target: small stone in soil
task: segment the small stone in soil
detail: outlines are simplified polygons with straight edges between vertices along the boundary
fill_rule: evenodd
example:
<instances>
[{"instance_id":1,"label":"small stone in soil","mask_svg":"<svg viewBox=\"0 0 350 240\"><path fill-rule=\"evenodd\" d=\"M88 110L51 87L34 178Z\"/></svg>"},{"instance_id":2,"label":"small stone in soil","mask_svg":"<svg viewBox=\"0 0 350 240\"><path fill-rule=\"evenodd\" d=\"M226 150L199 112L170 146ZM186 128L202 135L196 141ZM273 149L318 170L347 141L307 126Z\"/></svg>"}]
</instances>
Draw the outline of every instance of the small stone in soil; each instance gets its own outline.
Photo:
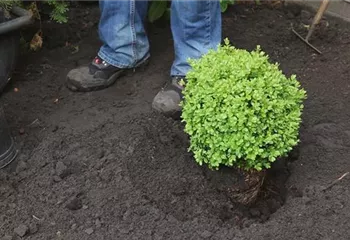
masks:
<instances>
[{"instance_id":1,"label":"small stone in soil","mask_svg":"<svg viewBox=\"0 0 350 240\"><path fill-rule=\"evenodd\" d=\"M95 231L91 228L89 228L83 231L88 234L89 235L90 235Z\"/></svg>"},{"instance_id":2,"label":"small stone in soil","mask_svg":"<svg viewBox=\"0 0 350 240\"><path fill-rule=\"evenodd\" d=\"M66 175L67 169L67 168L63 162L59 161L60 162L57 162L55 170L57 175L62 178Z\"/></svg>"},{"instance_id":3,"label":"small stone in soil","mask_svg":"<svg viewBox=\"0 0 350 240\"><path fill-rule=\"evenodd\" d=\"M81 199L77 198L73 198L66 206L66 208L68 208L70 210L78 210L82 208L83 207Z\"/></svg>"},{"instance_id":4,"label":"small stone in soil","mask_svg":"<svg viewBox=\"0 0 350 240\"><path fill-rule=\"evenodd\" d=\"M15 227L14 231L18 236L22 237L26 235L28 233L29 229L26 225L23 224L19 225L16 229Z\"/></svg>"},{"instance_id":5,"label":"small stone in soil","mask_svg":"<svg viewBox=\"0 0 350 240\"><path fill-rule=\"evenodd\" d=\"M83 207L81 207L85 210L89 208L88 207L87 205L83 205Z\"/></svg>"},{"instance_id":6,"label":"small stone in soil","mask_svg":"<svg viewBox=\"0 0 350 240\"><path fill-rule=\"evenodd\" d=\"M202 231L198 234L202 237L202 238L207 239L211 237L212 235L212 233L206 230Z\"/></svg>"},{"instance_id":7,"label":"small stone in soil","mask_svg":"<svg viewBox=\"0 0 350 240\"><path fill-rule=\"evenodd\" d=\"M96 227L98 228L102 227L100 226L102 225L100 220L98 219L96 219L95 222Z\"/></svg>"},{"instance_id":8,"label":"small stone in soil","mask_svg":"<svg viewBox=\"0 0 350 240\"><path fill-rule=\"evenodd\" d=\"M38 230L38 225L35 223L31 223L29 227L30 229L30 233L32 234L36 234L34 233L38 232L39 228Z\"/></svg>"},{"instance_id":9,"label":"small stone in soil","mask_svg":"<svg viewBox=\"0 0 350 240\"><path fill-rule=\"evenodd\" d=\"M74 230L77 228L77 224L73 223L75 224L72 224L71 229Z\"/></svg>"},{"instance_id":10,"label":"small stone in soil","mask_svg":"<svg viewBox=\"0 0 350 240\"><path fill-rule=\"evenodd\" d=\"M58 176L53 176L53 180L54 182L58 182L62 181L62 178Z\"/></svg>"}]
</instances>

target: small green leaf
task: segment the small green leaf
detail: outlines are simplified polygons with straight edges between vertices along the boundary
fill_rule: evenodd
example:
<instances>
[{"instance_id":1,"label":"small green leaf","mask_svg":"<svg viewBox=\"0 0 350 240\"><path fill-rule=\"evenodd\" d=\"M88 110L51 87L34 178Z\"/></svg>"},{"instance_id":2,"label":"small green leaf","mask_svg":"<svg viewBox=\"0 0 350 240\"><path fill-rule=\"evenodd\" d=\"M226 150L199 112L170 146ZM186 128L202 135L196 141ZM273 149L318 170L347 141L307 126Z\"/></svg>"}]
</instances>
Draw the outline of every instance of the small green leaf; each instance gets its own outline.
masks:
<instances>
[{"instance_id":1,"label":"small green leaf","mask_svg":"<svg viewBox=\"0 0 350 240\"><path fill-rule=\"evenodd\" d=\"M152 23L162 17L165 12L166 12L167 8L167 1L161 0L159 1L152 1L148 12L148 20Z\"/></svg>"}]
</instances>

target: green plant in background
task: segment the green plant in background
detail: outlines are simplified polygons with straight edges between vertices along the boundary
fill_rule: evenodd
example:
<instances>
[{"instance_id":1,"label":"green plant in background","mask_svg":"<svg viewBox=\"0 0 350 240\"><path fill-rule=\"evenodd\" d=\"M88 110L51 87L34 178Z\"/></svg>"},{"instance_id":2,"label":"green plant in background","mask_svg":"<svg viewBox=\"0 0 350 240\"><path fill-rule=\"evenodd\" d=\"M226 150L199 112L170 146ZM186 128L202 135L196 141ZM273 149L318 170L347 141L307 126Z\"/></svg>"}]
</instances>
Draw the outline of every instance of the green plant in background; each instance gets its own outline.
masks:
<instances>
[{"instance_id":1,"label":"green plant in background","mask_svg":"<svg viewBox=\"0 0 350 240\"><path fill-rule=\"evenodd\" d=\"M220 0L221 11L224 12L226 11L229 5L233 5L235 1L236 0Z\"/></svg>"},{"instance_id":2,"label":"green plant in background","mask_svg":"<svg viewBox=\"0 0 350 240\"><path fill-rule=\"evenodd\" d=\"M45 0L41 2L37 3L36 1L31 1L11 0L0 0L0 8L4 9L6 11L10 11L13 6L19 6L27 9L33 12L34 17L40 20L41 18L41 6L48 6L50 9L50 18L54 21L58 23L67 23L68 19L67 13L69 9L69 5L66 1L50 0Z\"/></svg>"},{"instance_id":3,"label":"green plant in background","mask_svg":"<svg viewBox=\"0 0 350 240\"><path fill-rule=\"evenodd\" d=\"M246 170L262 170L268 168L279 157L286 155L298 142L299 130L303 105L303 101L306 97L306 93L301 87L294 74L288 79L279 69L279 65L270 63L268 57L258 46L256 50L249 52L245 50L237 49L230 45L226 38L225 44L220 46L216 51L212 50L198 60L189 60L192 70L188 73L186 86L184 92L184 100L181 104L183 108L182 118L185 123L185 131L190 137L190 150L194 153L194 157L198 164L206 164L213 169L217 169L221 166L237 167Z\"/></svg>"},{"instance_id":4,"label":"green plant in background","mask_svg":"<svg viewBox=\"0 0 350 240\"><path fill-rule=\"evenodd\" d=\"M46 0L48 1L43 1L52 8L50 16L52 20L53 20L59 23L66 23L68 22L68 18L67 13L69 9L68 7L69 7L68 3L64 1L50 0Z\"/></svg>"},{"instance_id":5,"label":"green plant in background","mask_svg":"<svg viewBox=\"0 0 350 240\"><path fill-rule=\"evenodd\" d=\"M157 1L152 1L149 8L148 13L148 21L152 23L159 19L165 14L166 14L168 10L169 12L168 1L164 0L161 0Z\"/></svg>"},{"instance_id":6,"label":"green plant in background","mask_svg":"<svg viewBox=\"0 0 350 240\"><path fill-rule=\"evenodd\" d=\"M149 22L153 23L154 22L162 17L166 14L169 16L170 16L170 7L167 0L161 0L159 1L152 1L150 4L150 6L148 12L148 18ZM235 0L220 0L221 10L223 12L225 12L227 10L228 6L234 4Z\"/></svg>"},{"instance_id":7,"label":"green plant in background","mask_svg":"<svg viewBox=\"0 0 350 240\"><path fill-rule=\"evenodd\" d=\"M0 8L4 10L9 11L11 9L15 2L13 1L4 1L0 0Z\"/></svg>"}]
</instances>

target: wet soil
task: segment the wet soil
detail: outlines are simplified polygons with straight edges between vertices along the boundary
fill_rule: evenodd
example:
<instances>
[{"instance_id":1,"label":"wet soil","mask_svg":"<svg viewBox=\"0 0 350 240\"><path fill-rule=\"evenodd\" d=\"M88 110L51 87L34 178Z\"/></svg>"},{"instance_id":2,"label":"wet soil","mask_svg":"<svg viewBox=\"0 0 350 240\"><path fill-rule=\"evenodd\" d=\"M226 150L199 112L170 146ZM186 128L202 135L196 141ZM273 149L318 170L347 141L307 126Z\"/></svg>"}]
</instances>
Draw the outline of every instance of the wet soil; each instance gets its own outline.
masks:
<instances>
[{"instance_id":1,"label":"wet soil","mask_svg":"<svg viewBox=\"0 0 350 240\"><path fill-rule=\"evenodd\" d=\"M76 20L64 25L43 21L44 48L37 53L24 53L10 83L1 97L13 135L20 151L18 159L6 169L0 171L0 239L31 239L193 239L349 239L350 196L348 175L328 189L333 181L350 170L350 144L349 103L350 35L349 24L330 18L323 19L311 42L324 53L320 56L299 40L290 30L291 22L300 33L307 34L304 25L309 24L313 14L298 7L235 5L223 17L223 33L236 47L252 50L258 45L271 56L271 61L278 61L284 73L297 75L308 95L304 111L300 145L291 157L277 162L269 172L269 176L256 204L250 207L232 203L221 189L217 179L236 182L234 176L229 180L226 172L213 173L195 163L191 154L187 152L189 142L181 123L151 111L151 101L167 79L173 58L173 45L169 25L162 23L147 26L152 49L150 66L145 70L123 78L110 88L101 91L88 93L71 93L64 84L68 70L93 59L100 45L97 32L99 12L95 4L73 6L69 14ZM33 26L24 37L28 37L36 30Z\"/></svg>"}]
</instances>

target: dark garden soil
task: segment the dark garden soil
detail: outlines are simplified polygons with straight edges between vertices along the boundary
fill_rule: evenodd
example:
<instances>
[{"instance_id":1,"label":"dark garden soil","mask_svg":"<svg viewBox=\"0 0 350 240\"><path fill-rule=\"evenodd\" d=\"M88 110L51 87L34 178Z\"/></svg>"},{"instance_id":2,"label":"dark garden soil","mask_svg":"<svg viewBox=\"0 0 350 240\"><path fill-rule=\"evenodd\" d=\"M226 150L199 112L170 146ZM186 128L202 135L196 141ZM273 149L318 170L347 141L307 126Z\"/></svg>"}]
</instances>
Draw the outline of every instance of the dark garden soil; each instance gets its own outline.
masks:
<instances>
[{"instance_id":1,"label":"dark garden soil","mask_svg":"<svg viewBox=\"0 0 350 240\"><path fill-rule=\"evenodd\" d=\"M337 20L328 18L324 20L311 42L324 53L319 56L298 39L290 30L291 23L305 35L306 31L302 24L308 24L313 15L309 12L296 7L234 6L223 17L224 37L228 37L235 46L251 50L258 44L271 56L271 60L280 62L282 70L289 75L295 73L308 93L303 119L299 152L287 160L279 161L270 172L266 185L260 195L257 204L249 208L232 203L220 188L217 179L235 183L235 175L222 173L223 177L204 168L197 166L187 148L189 144L181 123L154 113L151 108L152 100L167 78L173 57L172 40L169 27L164 24L149 25L149 34L152 47L152 59L149 67L144 71L122 79L109 89L90 93L73 93L64 88L65 76L70 69L91 60L99 47L97 28L99 11L95 4L73 7L70 13L72 21L67 25L43 22L44 47L40 52L24 54L10 84L1 98L12 130L20 151L18 159L6 169L0 171L0 239L22 239L17 235L25 235L23 239L105 240L128 239L343 239L350 239L350 175L330 187L331 182L350 170L350 77L350 25Z\"/></svg>"}]
</instances>

